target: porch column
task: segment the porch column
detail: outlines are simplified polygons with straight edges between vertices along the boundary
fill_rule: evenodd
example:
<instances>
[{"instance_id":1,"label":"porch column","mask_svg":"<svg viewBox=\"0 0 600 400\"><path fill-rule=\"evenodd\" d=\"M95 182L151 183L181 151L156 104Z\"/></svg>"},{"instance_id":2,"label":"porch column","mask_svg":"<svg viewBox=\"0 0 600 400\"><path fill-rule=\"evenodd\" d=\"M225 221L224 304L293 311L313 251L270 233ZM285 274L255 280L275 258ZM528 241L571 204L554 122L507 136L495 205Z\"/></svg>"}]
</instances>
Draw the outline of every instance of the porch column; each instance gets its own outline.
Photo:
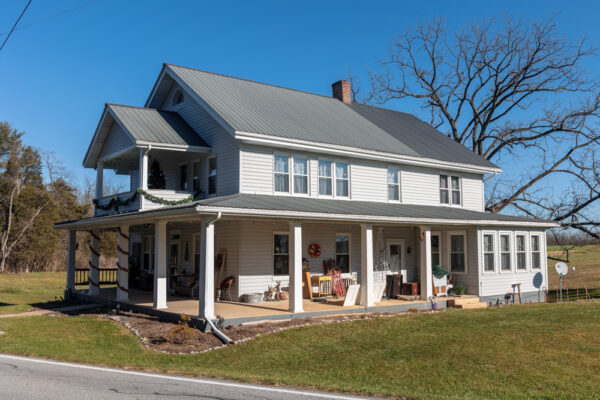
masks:
<instances>
[{"instance_id":1,"label":"porch column","mask_svg":"<svg viewBox=\"0 0 600 400\"><path fill-rule=\"evenodd\" d=\"M140 148L139 153L139 169L138 167L139 175L139 188L143 190L147 190L148 186L147 182L148 178L148 155L149 149ZM140 209L144 209L144 196L139 196L140 200Z\"/></svg>"},{"instance_id":2,"label":"porch column","mask_svg":"<svg viewBox=\"0 0 600 400\"><path fill-rule=\"evenodd\" d=\"M214 261L214 221L210 222L204 219L202 223L201 242L201 249L202 253L200 262L199 281L199 317L206 319L215 319L214 306L214 290L215 286L214 281L215 270Z\"/></svg>"},{"instance_id":3,"label":"porch column","mask_svg":"<svg viewBox=\"0 0 600 400\"><path fill-rule=\"evenodd\" d=\"M103 196L103 163L98 161L96 169L97 174L96 183L96 193L95 198L98 200L102 198Z\"/></svg>"},{"instance_id":4,"label":"porch column","mask_svg":"<svg viewBox=\"0 0 600 400\"><path fill-rule=\"evenodd\" d=\"M118 261L117 265L118 269L117 288L117 301L127 301L129 289L128 290L129 274L129 225L121 225L118 229L118 245L117 249L118 253Z\"/></svg>"},{"instance_id":5,"label":"porch column","mask_svg":"<svg viewBox=\"0 0 600 400\"><path fill-rule=\"evenodd\" d=\"M155 221L155 242L154 277L154 289L153 293L154 297L153 304L153 309L163 309L167 308L167 228L167 221Z\"/></svg>"},{"instance_id":6,"label":"porch column","mask_svg":"<svg viewBox=\"0 0 600 400\"><path fill-rule=\"evenodd\" d=\"M75 277L76 257L77 241L76 243L77 230L69 230L68 233L67 263L67 271L66 288L66 292L75 290Z\"/></svg>"},{"instance_id":7,"label":"porch column","mask_svg":"<svg viewBox=\"0 0 600 400\"><path fill-rule=\"evenodd\" d=\"M100 274L99 270L100 252L99 254L101 240L99 234L100 236L100 230L90 230L91 239L90 244L89 274L88 277L89 283L89 287L88 294L96 296L99 295L99 283Z\"/></svg>"},{"instance_id":8,"label":"porch column","mask_svg":"<svg viewBox=\"0 0 600 400\"><path fill-rule=\"evenodd\" d=\"M426 300L433 295L432 272L431 247L431 230L429 226L419 228L420 252L420 290L422 299Z\"/></svg>"},{"instance_id":9,"label":"porch column","mask_svg":"<svg viewBox=\"0 0 600 400\"><path fill-rule=\"evenodd\" d=\"M289 245L289 311L293 313L303 312L302 270L302 226L301 222L290 222Z\"/></svg>"},{"instance_id":10,"label":"porch column","mask_svg":"<svg viewBox=\"0 0 600 400\"><path fill-rule=\"evenodd\" d=\"M374 288L373 265L374 267L373 242L373 230L372 225L361 224L361 272L360 305L369 307L375 305L373 292Z\"/></svg>"}]
</instances>

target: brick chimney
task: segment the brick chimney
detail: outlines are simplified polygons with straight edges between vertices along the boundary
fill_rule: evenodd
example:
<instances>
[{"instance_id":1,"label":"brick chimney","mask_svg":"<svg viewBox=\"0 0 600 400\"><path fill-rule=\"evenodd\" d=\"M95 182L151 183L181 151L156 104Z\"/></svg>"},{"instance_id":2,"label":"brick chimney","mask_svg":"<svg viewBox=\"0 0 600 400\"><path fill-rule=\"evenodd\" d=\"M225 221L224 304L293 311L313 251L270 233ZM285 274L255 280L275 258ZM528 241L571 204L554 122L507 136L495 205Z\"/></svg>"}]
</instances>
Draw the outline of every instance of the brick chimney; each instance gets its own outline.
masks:
<instances>
[{"instance_id":1,"label":"brick chimney","mask_svg":"<svg viewBox=\"0 0 600 400\"><path fill-rule=\"evenodd\" d=\"M332 96L343 102L343 103L350 104L352 101L351 85L349 81L344 80L340 80L332 84Z\"/></svg>"}]
</instances>

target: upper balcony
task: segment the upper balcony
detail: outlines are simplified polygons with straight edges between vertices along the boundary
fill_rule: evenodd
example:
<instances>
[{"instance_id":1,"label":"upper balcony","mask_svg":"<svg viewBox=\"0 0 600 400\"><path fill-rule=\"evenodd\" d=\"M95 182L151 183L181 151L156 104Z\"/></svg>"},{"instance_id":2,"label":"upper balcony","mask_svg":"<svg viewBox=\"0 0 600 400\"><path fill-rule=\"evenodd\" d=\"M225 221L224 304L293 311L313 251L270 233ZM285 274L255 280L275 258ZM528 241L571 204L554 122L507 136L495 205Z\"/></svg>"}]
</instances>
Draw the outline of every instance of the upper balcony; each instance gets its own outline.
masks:
<instances>
[{"instance_id":1,"label":"upper balcony","mask_svg":"<svg viewBox=\"0 0 600 400\"><path fill-rule=\"evenodd\" d=\"M108 104L105 109L84 161L84 167L97 169L95 202L95 216L151 209L204 197L208 190L211 163L210 148L196 132L176 113L144 108L112 105ZM104 169L114 170L117 174L129 176L129 191L109 196L103 196Z\"/></svg>"}]
</instances>

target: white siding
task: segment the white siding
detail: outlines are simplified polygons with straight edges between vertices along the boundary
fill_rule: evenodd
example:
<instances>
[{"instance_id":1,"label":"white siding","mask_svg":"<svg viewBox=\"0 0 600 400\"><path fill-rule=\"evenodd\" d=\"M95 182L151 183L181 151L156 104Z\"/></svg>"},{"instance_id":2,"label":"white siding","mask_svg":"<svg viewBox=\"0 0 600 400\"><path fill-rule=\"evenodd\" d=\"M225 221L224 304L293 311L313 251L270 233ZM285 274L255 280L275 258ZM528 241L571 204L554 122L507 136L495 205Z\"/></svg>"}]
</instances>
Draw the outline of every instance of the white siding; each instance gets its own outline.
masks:
<instances>
[{"instance_id":1,"label":"white siding","mask_svg":"<svg viewBox=\"0 0 600 400\"><path fill-rule=\"evenodd\" d=\"M353 200L387 202L387 165L361 160L356 160L351 163L351 192Z\"/></svg>"},{"instance_id":2,"label":"white siding","mask_svg":"<svg viewBox=\"0 0 600 400\"><path fill-rule=\"evenodd\" d=\"M251 146L242 146L240 150L241 168L241 192L252 194L273 194L273 152L271 149Z\"/></svg>"},{"instance_id":3,"label":"white siding","mask_svg":"<svg viewBox=\"0 0 600 400\"><path fill-rule=\"evenodd\" d=\"M239 263L239 221L218 221L215 226L215 255L224 250L225 250L227 255L225 265L225 270L222 276L222 280L229 276L235 276L234 285L231 291L232 297L235 301L239 296L238 261ZM220 284L215 277L215 284L218 285Z\"/></svg>"},{"instance_id":4,"label":"white siding","mask_svg":"<svg viewBox=\"0 0 600 400\"><path fill-rule=\"evenodd\" d=\"M462 186L463 208L476 211L484 211L484 183L481 175L462 174Z\"/></svg>"},{"instance_id":5,"label":"white siding","mask_svg":"<svg viewBox=\"0 0 600 400\"><path fill-rule=\"evenodd\" d=\"M424 168L408 167L399 167L400 171L401 198L403 204L411 204L439 206L439 173L434 170L428 170Z\"/></svg>"},{"instance_id":6,"label":"white siding","mask_svg":"<svg viewBox=\"0 0 600 400\"><path fill-rule=\"evenodd\" d=\"M118 123L114 122L113 123L103 145L99 158L102 158L129 147L135 144L131 138L121 127Z\"/></svg>"},{"instance_id":7,"label":"white siding","mask_svg":"<svg viewBox=\"0 0 600 400\"><path fill-rule=\"evenodd\" d=\"M240 166L239 143L206 111L187 93L184 94L184 101L177 105L173 105L172 98L175 92L179 87L174 83L162 107L166 110L175 111L208 143L212 150L212 154L217 156L217 195L220 196L233 194L239 192L239 168ZM205 187L207 181L206 168L203 168L203 175L202 182ZM179 160L179 153L173 153L174 160Z\"/></svg>"}]
</instances>

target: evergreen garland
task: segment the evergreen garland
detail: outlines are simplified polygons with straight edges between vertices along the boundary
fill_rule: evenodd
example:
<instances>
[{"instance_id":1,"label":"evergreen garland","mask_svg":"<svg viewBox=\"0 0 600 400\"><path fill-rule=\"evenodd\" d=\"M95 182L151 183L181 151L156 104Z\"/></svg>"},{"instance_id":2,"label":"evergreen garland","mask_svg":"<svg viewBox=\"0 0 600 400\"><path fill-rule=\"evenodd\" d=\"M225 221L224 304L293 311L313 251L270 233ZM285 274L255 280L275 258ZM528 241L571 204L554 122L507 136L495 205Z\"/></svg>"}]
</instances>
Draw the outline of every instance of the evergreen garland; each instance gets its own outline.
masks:
<instances>
[{"instance_id":1,"label":"evergreen garland","mask_svg":"<svg viewBox=\"0 0 600 400\"><path fill-rule=\"evenodd\" d=\"M179 200L169 200L161 198L157 196L153 195L142 189L137 189L131 196L126 199L121 200L117 195L114 195L108 203L104 205L100 205L98 200L96 199L93 200L95 207L101 210L107 210L114 209L115 212L119 210L120 207L127 206L136 199L138 195L143 195L147 199L155 203L168 206L177 205L189 202L193 200L196 196L200 194L200 191L197 192L183 199Z\"/></svg>"}]
</instances>

